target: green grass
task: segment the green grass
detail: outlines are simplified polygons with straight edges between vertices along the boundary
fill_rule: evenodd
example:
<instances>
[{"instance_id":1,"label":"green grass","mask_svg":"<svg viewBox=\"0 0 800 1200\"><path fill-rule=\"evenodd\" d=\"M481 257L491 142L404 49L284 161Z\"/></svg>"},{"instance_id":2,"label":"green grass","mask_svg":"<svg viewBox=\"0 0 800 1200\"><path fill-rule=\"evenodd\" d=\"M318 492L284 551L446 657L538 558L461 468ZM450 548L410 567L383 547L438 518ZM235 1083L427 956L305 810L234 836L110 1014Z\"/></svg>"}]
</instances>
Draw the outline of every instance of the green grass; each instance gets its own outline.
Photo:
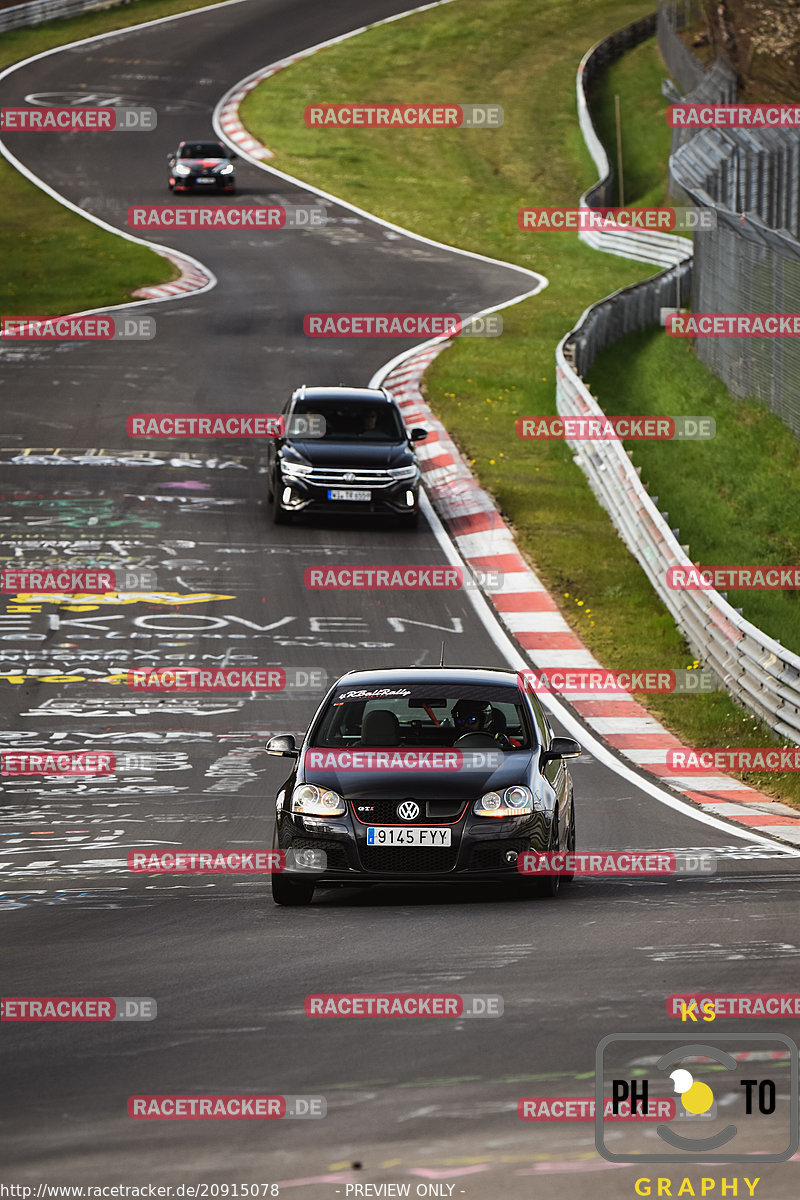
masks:
<instances>
[{"instance_id":1,"label":"green grass","mask_svg":"<svg viewBox=\"0 0 800 1200\"><path fill-rule=\"evenodd\" d=\"M178 273L167 260L153 251L107 232L59 204L18 173L4 158L0 158L0 187L3 197L3 220L0 230L0 311L4 315L53 315L127 302L135 288L171 281ZM139 0L134 4L4 33L0 41L0 68L67 42L204 6L208 0Z\"/></svg>"},{"instance_id":2,"label":"green grass","mask_svg":"<svg viewBox=\"0 0 800 1200\"><path fill-rule=\"evenodd\" d=\"M704 414L715 418L717 429L715 440L673 444L638 443L632 455L661 510L670 512L670 525L680 527L680 541L688 543L691 559L708 565L755 564L790 565L800 561L800 447L777 416L755 401L732 401L723 383L698 361L691 347L681 339L673 339L657 328L625 337L597 358L587 381L608 412L634 414L641 412L642 397L653 379L659 380L658 394L662 411L672 414ZM800 594L794 592L728 591L728 602L742 609L744 617L795 652L800 654Z\"/></svg>"},{"instance_id":3,"label":"green grass","mask_svg":"<svg viewBox=\"0 0 800 1200\"><path fill-rule=\"evenodd\" d=\"M620 204L617 174L617 143L614 96L620 96L620 123L623 154L624 198L626 204L644 207L662 204L667 191L671 131L664 118L665 102L658 87L666 69L653 38L634 48L608 67L597 80L589 98L595 127L614 169L615 205Z\"/></svg>"},{"instance_id":4,"label":"green grass","mask_svg":"<svg viewBox=\"0 0 800 1200\"><path fill-rule=\"evenodd\" d=\"M576 66L588 45L652 9L649 3L538 0L461 1L373 30L278 73L245 98L241 118L277 154L274 165L418 233L541 271L551 280L544 293L503 313L505 329L501 339L463 339L438 356L425 377L428 399L514 527L519 544L588 646L608 667L689 666L694 661L674 622L596 501L567 447L560 443L518 442L513 431L517 415L554 413L554 347L588 304L650 273L650 268L591 251L572 235L520 232L515 225L519 206L573 204L596 176L578 129L574 99ZM605 408L614 413L629 403L640 412L670 412L671 399L690 406L673 410L718 413L720 436L706 446L647 445L647 470L658 483L660 502L697 554L711 530L712 508L724 516L718 539L730 529L733 510L725 505L741 481L743 422L756 426L765 461L776 432L772 418L756 405L733 407L722 386L695 362L682 362L689 351L657 332L630 339L599 358L591 378ZM663 204L669 139L659 87L666 70L652 41L619 61L597 90L600 127L613 130L613 95L621 94L627 203ZM506 124L498 131L310 130L302 123L305 105L331 101L479 101L503 104ZM686 743L699 746L775 744L770 731L720 692L700 697L644 696L641 701ZM698 524L665 494L698 463L706 473L693 481L693 513L701 511L706 488L717 497ZM782 798L800 804L800 782L788 774L743 777ZM781 497L757 512L766 528L778 528ZM668 376L680 363L688 401ZM780 481L787 479L793 456L783 447ZM760 506L763 485L754 483L748 500ZM753 538L759 518L752 518L742 539ZM747 543L752 561L759 539ZM751 442L745 460L752 467Z\"/></svg>"}]
</instances>

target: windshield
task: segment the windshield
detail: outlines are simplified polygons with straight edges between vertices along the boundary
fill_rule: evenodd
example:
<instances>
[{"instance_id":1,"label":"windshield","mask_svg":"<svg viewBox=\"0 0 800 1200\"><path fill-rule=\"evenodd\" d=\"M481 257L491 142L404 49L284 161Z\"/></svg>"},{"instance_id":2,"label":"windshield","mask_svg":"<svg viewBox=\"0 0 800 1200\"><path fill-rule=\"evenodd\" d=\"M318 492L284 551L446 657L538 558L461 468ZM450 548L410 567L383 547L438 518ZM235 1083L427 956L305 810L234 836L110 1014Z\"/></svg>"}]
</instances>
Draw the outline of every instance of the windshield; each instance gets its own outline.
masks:
<instances>
[{"instance_id":1,"label":"windshield","mask_svg":"<svg viewBox=\"0 0 800 1200\"><path fill-rule=\"evenodd\" d=\"M296 402L292 415L317 415L323 417L325 433L320 440L335 442L371 442L395 444L405 441L407 436L398 412L393 405L387 403L318 398L311 398Z\"/></svg>"},{"instance_id":2,"label":"windshield","mask_svg":"<svg viewBox=\"0 0 800 1200\"><path fill-rule=\"evenodd\" d=\"M227 153L224 147L219 143L195 143L191 144L185 144L180 151L180 157L193 159L202 158L214 158L218 159L227 157Z\"/></svg>"},{"instance_id":3,"label":"windshield","mask_svg":"<svg viewBox=\"0 0 800 1200\"><path fill-rule=\"evenodd\" d=\"M448 747L465 733L480 733L498 738L498 748L507 750L530 749L531 739L522 699L516 688L473 685L392 684L362 687L343 685L334 693L310 742L315 747L395 746L414 747Z\"/></svg>"}]
</instances>

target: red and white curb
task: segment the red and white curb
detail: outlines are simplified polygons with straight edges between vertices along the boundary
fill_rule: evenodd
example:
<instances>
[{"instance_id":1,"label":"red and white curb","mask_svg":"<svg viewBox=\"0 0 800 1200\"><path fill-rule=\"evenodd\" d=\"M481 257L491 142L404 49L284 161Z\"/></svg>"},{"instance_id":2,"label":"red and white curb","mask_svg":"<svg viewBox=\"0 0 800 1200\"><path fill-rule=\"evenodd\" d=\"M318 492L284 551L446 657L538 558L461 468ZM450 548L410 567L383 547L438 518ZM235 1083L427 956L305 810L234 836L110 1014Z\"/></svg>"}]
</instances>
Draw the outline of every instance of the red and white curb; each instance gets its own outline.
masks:
<instances>
[{"instance_id":1,"label":"red and white curb","mask_svg":"<svg viewBox=\"0 0 800 1200\"><path fill-rule=\"evenodd\" d=\"M542 582L519 553L512 534L489 494L481 488L441 422L437 420L420 393L421 375L449 341L424 347L394 367L381 382L396 398L408 427L423 423L431 430L426 442L416 447L426 490L442 523L468 566L485 571L493 569L503 572L503 589L486 595L498 618L535 668L603 668L568 624ZM667 750L686 748L630 695L616 692L612 698L603 693L586 693L570 698L570 707L599 738L634 766L654 776L711 815L722 817L760 833L800 845L800 821L797 811L728 776L698 775L669 769L666 764Z\"/></svg>"},{"instance_id":2,"label":"red and white curb","mask_svg":"<svg viewBox=\"0 0 800 1200\"><path fill-rule=\"evenodd\" d=\"M159 285L144 286L133 291L131 295L142 300L164 300L183 294L206 290L216 282L215 277L196 260L186 257L178 252L172 251L168 252L160 251L161 255L175 265L180 272L178 279ZM151 242L151 248L156 248Z\"/></svg>"}]
</instances>

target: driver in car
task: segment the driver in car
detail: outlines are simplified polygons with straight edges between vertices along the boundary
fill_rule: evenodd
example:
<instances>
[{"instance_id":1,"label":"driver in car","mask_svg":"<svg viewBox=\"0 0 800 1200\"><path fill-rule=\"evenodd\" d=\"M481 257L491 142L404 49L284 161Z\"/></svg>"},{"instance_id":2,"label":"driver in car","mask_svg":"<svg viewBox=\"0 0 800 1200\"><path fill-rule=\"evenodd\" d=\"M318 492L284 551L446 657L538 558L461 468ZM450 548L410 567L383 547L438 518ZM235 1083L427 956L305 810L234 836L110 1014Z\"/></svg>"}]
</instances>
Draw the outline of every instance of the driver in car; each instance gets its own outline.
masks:
<instances>
[{"instance_id":1,"label":"driver in car","mask_svg":"<svg viewBox=\"0 0 800 1200\"><path fill-rule=\"evenodd\" d=\"M491 732L490 727L492 715L492 705L485 703L460 698L453 707L451 714L454 725L459 735L467 732L482 731Z\"/></svg>"},{"instance_id":2,"label":"driver in car","mask_svg":"<svg viewBox=\"0 0 800 1200\"><path fill-rule=\"evenodd\" d=\"M460 739L462 735L474 732L485 734L488 739L492 739L503 748L512 748L519 745L518 739L506 735L506 721L501 711L493 707L491 703L464 699L459 699L454 705L451 713L456 739Z\"/></svg>"}]
</instances>

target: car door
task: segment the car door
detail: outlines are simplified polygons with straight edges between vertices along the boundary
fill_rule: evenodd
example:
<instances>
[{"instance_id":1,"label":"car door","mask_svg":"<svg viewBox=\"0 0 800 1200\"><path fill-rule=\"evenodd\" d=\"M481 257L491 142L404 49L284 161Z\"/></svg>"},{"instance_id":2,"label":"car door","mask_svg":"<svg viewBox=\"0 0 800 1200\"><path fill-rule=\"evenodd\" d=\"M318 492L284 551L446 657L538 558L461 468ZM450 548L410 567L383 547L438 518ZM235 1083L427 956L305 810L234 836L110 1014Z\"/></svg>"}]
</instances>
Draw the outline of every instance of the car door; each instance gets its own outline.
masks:
<instances>
[{"instance_id":1,"label":"car door","mask_svg":"<svg viewBox=\"0 0 800 1200\"><path fill-rule=\"evenodd\" d=\"M547 762L540 772L555 794L559 823L559 845L565 846L569 819L568 804L569 798L567 790L568 776L564 760L557 757ZM553 739L553 734L546 716L536 696L531 694L528 698L532 708L538 737L543 750L549 750Z\"/></svg>"}]
</instances>

